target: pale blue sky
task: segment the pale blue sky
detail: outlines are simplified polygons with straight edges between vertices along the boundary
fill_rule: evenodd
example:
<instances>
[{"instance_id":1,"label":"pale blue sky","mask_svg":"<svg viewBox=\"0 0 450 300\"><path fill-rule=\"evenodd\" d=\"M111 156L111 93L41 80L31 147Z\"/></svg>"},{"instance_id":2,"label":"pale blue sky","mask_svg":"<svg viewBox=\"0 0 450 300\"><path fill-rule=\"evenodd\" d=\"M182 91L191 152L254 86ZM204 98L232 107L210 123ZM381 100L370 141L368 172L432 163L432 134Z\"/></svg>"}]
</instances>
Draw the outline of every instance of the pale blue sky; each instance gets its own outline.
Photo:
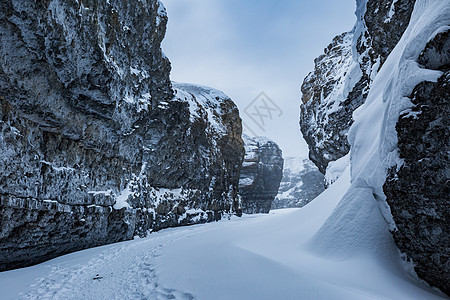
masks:
<instances>
[{"instance_id":1,"label":"pale blue sky","mask_svg":"<svg viewBox=\"0 0 450 300\"><path fill-rule=\"evenodd\" d=\"M168 12L169 22L166 37L163 43L163 50L172 63L172 80L199 84L213 87L223 91L235 101L241 112L241 116L249 129L246 133L266 136L277 142L283 150L284 156L306 156L308 151L299 131L299 108L301 101L300 87L304 77L314 68L314 58L320 55L335 35L351 30L355 21L355 0L285 0L246 1L242 0L162 0ZM264 126L258 126L244 111L260 93L260 92L264 92L283 112L282 116L274 115L272 120L266 119Z\"/></svg>"}]
</instances>

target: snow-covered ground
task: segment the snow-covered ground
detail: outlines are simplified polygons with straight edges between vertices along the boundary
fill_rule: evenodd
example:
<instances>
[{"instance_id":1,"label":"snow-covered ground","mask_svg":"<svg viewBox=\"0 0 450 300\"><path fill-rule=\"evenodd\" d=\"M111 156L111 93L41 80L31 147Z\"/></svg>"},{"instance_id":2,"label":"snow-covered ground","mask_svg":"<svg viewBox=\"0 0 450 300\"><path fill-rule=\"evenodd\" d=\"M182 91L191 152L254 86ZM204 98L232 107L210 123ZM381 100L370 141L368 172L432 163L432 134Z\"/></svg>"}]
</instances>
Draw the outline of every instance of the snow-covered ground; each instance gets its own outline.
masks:
<instances>
[{"instance_id":1,"label":"snow-covered ground","mask_svg":"<svg viewBox=\"0 0 450 300\"><path fill-rule=\"evenodd\" d=\"M147 238L85 250L60 257L36 266L0 273L0 299L243 299L440 299L436 292L411 276L404 268L404 264L387 231L387 226L374 226L377 230L368 235L374 227L363 226L365 222L385 222L377 218L372 221L366 219L368 213L377 216L371 210L379 208L376 204L363 205L361 210L349 210L345 196L338 206L340 200L350 185L350 173L348 169L336 182L313 202L301 209L278 210L268 215L250 215L208 224L169 229L152 234ZM329 226L353 226L359 224L360 230L342 230L347 234L331 237L333 243L322 243L325 234L318 229ZM333 210L339 212L342 205L347 213L336 225L326 220ZM361 191L359 200L364 201L365 193Z\"/></svg>"}]
</instances>

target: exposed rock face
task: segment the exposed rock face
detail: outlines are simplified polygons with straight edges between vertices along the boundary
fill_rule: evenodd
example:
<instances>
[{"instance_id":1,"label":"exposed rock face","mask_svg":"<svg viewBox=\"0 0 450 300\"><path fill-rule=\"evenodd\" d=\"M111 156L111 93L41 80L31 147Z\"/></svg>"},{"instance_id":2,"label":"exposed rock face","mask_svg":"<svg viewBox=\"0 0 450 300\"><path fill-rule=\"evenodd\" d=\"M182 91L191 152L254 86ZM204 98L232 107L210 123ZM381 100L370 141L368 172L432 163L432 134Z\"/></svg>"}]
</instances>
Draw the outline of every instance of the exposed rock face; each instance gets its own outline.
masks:
<instances>
[{"instance_id":1,"label":"exposed rock face","mask_svg":"<svg viewBox=\"0 0 450 300\"><path fill-rule=\"evenodd\" d=\"M347 96L343 94L349 91L344 91L346 78L344 74L351 67L353 62L352 53L352 47L353 33L346 33L334 38L333 42L325 49L325 53L315 60L315 71L309 74L305 79L302 86L302 100L300 125L303 136L309 147L309 157L317 166L324 175L329 162L337 159L344 155L348 152L350 147L345 134L352 122L351 115L351 109L345 109L340 104ZM356 107L362 104L362 97L358 97ZM348 103L355 103L350 100Z\"/></svg>"},{"instance_id":2,"label":"exposed rock face","mask_svg":"<svg viewBox=\"0 0 450 300\"><path fill-rule=\"evenodd\" d=\"M338 136L346 135L353 111L364 102L371 88L371 84L377 73L399 41L407 26L416 25L407 38L421 34L421 38L432 36L425 49L404 50L402 57L394 56L404 66L406 61L416 59L422 70L440 70L442 74L436 83L425 81L417 85L409 96L412 106L398 98L399 107L384 111L385 116L397 116L395 110L402 105L412 108L401 113L395 128L397 136L382 131L380 145L391 157L380 157L385 162L394 160L397 154L403 162L389 170L382 191L374 190L379 199L386 199L397 228L392 234L401 251L414 261L417 274L432 285L449 294L450 271L449 212L448 168L449 126L449 116L450 45L448 28L444 28L445 11L438 22L427 18L428 22L442 26L439 32L417 29L417 22L409 24L415 1L368 0L357 2L357 23L353 31L352 51L353 63L357 62L357 73L354 66L343 59L341 64L329 64L329 61L338 61L338 53L345 53L345 37L335 39L324 56L317 58L315 71L305 79L301 120L302 131L311 149L311 157L323 172L328 163L344 156L349 147L343 147ZM370 185L376 171L365 170L356 175L361 184ZM386 84L382 96L387 97L394 94L388 91L395 89ZM364 162L351 158L353 170L358 163L359 171ZM368 116L366 107L364 117L360 110L357 114L361 126L363 118ZM417 40L408 40L409 47L418 46ZM416 82L421 75L413 73L410 78ZM408 74L402 74L391 78L407 78ZM419 4L422 8L430 3L423 1ZM353 138L357 149L361 143ZM364 157L360 148L355 150L360 152L358 157ZM356 129L353 134L364 135ZM405 97L411 92L412 86L405 95L399 95ZM359 74L358 79L354 81L354 74ZM312 136L319 131L318 139ZM375 99L377 95L370 94L371 99ZM416 50L421 54L413 57ZM389 57L391 65L395 65ZM340 72L343 77L336 76ZM425 46L426 41L419 45ZM425 18L429 16L415 16Z\"/></svg>"},{"instance_id":3,"label":"exposed rock face","mask_svg":"<svg viewBox=\"0 0 450 300\"><path fill-rule=\"evenodd\" d=\"M336 160L346 155L350 148L346 135L351 124L353 111L364 103L370 88L371 82L389 54L400 39L409 22L413 6L415 1L380 0L358 1L356 14L358 21L352 31L335 37L332 42L315 61L315 69L305 79L302 86L302 99L300 123L300 127L304 137L309 146L310 158L318 167L321 172L325 174L328 163Z\"/></svg>"},{"instance_id":4,"label":"exposed rock face","mask_svg":"<svg viewBox=\"0 0 450 300\"><path fill-rule=\"evenodd\" d=\"M398 230L394 232L394 237L400 249L407 254L416 264L415 269L418 275L431 284L437 286L450 295L450 240L449 236L450 228L449 222L450 192L448 184L449 176L449 166L450 124L448 116L450 115L450 47L449 30L436 36L422 53L418 61L424 68L441 70L445 72L437 82L424 82L416 86L410 98L415 107L401 115L396 127L398 138L399 153L404 162L400 169L392 168L385 183L383 188Z\"/></svg>"},{"instance_id":5,"label":"exposed rock face","mask_svg":"<svg viewBox=\"0 0 450 300\"><path fill-rule=\"evenodd\" d=\"M219 91L199 86L173 84L173 90L169 79L170 63L161 52L160 43L164 36L167 19L163 5L157 0L141 1L31 1L7 0L0 3L0 129L0 270L29 265L72 251L108 243L130 239L136 235L144 236L149 230L216 220L223 214L238 210L237 194L240 170L244 153L238 109L228 97Z\"/></svg>"},{"instance_id":6,"label":"exposed rock face","mask_svg":"<svg viewBox=\"0 0 450 300\"><path fill-rule=\"evenodd\" d=\"M277 195L272 204L272 209L302 207L307 204L321 193L324 189L324 176L312 162L308 158L286 157L284 160L283 175Z\"/></svg>"},{"instance_id":7,"label":"exposed rock face","mask_svg":"<svg viewBox=\"0 0 450 300\"><path fill-rule=\"evenodd\" d=\"M256 213L269 213L273 201L278 192L283 172L283 163L282 152L276 143L263 137L258 137L252 138L246 135L243 135L245 151L245 155L240 175L239 186L239 194L241 197L241 204L242 212L251 214Z\"/></svg>"}]
</instances>

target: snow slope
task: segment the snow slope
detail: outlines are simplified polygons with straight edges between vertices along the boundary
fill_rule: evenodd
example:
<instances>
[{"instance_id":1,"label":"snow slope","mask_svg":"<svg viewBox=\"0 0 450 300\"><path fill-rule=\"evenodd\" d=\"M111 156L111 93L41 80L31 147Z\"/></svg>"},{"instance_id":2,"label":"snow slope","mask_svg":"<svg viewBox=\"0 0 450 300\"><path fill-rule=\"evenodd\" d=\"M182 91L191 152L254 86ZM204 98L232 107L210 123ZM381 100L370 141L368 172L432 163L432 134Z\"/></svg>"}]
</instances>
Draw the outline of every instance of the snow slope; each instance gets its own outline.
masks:
<instances>
[{"instance_id":1,"label":"snow slope","mask_svg":"<svg viewBox=\"0 0 450 300\"><path fill-rule=\"evenodd\" d=\"M353 245L348 256L343 251L335 255L323 249L318 255L313 252L318 248L311 245L318 243L316 233L336 206L350 185L350 173L348 168L337 181L313 202L301 209L279 210L269 215L245 215L241 218L233 218L215 223L163 230L146 238L86 250L63 256L33 267L0 273L0 294L2 299L205 299L434 299L440 298L434 291L412 277L400 267L401 259L391 240L387 239L386 247L394 251L377 254L372 244L350 240L343 236L334 239L343 250L348 244ZM362 192L361 201L366 195ZM345 205L345 200L338 205Z\"/></svg>"}]
</instances>

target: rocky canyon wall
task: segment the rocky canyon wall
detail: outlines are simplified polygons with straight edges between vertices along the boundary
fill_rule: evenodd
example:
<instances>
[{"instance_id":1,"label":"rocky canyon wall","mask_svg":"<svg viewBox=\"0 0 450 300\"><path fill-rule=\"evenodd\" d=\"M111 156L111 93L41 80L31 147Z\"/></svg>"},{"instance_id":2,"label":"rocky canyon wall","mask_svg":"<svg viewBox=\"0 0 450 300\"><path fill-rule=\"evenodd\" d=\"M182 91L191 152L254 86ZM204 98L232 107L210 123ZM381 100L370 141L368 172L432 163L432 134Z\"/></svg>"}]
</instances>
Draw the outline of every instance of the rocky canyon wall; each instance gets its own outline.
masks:
<instances>
[{"instance_id":1,"label":"rocky canyon wall","mask_svg":"<svg viewBox=\"0 0 450 300\"><path fill-rule=\"evenodd\" d=\"M235 104L223 93L205 87L173 83L169 80L170 64L159 46L164 36L167 18L163 5L157 0L140 1L54 0L49 1L7 0L0 3L0 168L0 270L26 266L72 251L142 236L153 230L220 219L223 214L235 212L239 209L237 194L240 170L244 154L239 113Z\"/></svg>"},{"instance_id":2,"label":"rocky canyon wall","mask_svg":"<svg viewBox=\"0 0 450 300\"><path fill-rule=\"evenodd\" d=\"M448 176L449 123L448 125L450 45L449 39L450 7L446 1L419 0L414 1L378 0L361 1L357 0L357 23L352 31L336 37L316 61L315 69L305 80L302 87L301 129L309 145L311 158L324 174L330 163L342 159L350 151L350 159L346 159L351 165L353 185L371 188L391 229L395 241L402 252L415 263L415 272L431 285L436 286L450 295L449 237L449 205Z\"/></svg>"}]
</instances>

